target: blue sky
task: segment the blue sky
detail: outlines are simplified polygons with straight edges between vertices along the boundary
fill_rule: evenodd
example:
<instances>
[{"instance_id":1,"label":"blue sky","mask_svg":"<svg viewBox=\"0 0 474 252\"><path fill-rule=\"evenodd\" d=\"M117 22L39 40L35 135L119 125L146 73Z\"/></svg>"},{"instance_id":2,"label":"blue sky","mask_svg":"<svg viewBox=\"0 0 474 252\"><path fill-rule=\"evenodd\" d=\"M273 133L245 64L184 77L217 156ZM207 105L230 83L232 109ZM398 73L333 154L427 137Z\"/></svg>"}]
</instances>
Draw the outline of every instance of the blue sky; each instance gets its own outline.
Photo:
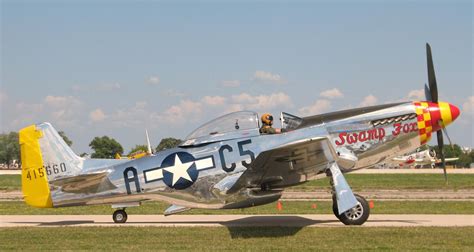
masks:
<instances>
[{"instance_id":1,"label":"blue sky","mask_svg":"<svg viewBox=\"0 0 474 252\"><path fill-rule=\"evenodd\" d=\"M284 111L299 115L314 114L354 107L398 101L423 99L421 90L427 81L425 47L426 41L432 45L441 100L453 103L461 109L461 117L448 129L453 141L465 146L474 146L473 50L473 7L471 1L388 1L382 4L375 1L261 1L257 2L237 1L215 2L121 1L2 1L1 2L1 71L0 76L1 132L15 131L31 123L50 121L57 129L64 130L74 143L73 148L76 152L90 152L88 144L94 136L110 135L120 141L127 152L134 144L144 144L144 128L148 129L155 146L162 137L172 136L182 138L199 125L227 112L242 109L276 113Z\"/></svg>"}]
</instances>

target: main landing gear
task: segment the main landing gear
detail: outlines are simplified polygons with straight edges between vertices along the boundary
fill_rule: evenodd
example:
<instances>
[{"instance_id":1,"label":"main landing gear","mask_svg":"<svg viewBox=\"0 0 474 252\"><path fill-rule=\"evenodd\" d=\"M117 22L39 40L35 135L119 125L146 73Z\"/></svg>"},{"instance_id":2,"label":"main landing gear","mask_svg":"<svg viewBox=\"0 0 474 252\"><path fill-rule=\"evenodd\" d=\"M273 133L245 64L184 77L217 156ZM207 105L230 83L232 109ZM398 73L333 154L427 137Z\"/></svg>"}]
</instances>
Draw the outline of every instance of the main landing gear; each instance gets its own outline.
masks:
<instances>
[{"instance_id":1,"label":"main landing gear","mask_svg":"<svg viewBox=\"0 0 474 252\"><path fill-rule=\"evenodd\" d=\"M357 194L353 194L358 202L356 206L346 211L341 214L338 213L338 209L336 197L334 195L333 198L333 212L336 217L343 223L346 225L361 225L365 223L368 218L370 214L370 208L368 203L365 198Z\"/></svg>"},{"instance_id":2,"label":"main landing gear","mask_svg":"<svg viewBox=\"0 0 474 252\"><path fill-rule=\"evenodd\" d=\"M125 223L127 221L127 217L128 217L126 212L125 211L125 207L124 209L120 209L116 210L113 214L113 219L115 223Z\"/></svg>"},{"instance_id":3,"label":"main landing gear","mask_svg":"<svg viewBox=\"0 0 474 252\"><path fill-rule=\"evenodd\" d=\"M368 202L361 196L353 193L337 164L334 162L326 172L326 176L330 177L330 182L332 187L333 203L333 212L340 221L346 225L361 225L366 222L369 216L370 212L370 208ZM345 212L339 212L339 208L343 210Z\"/></svg>"}]
</instances>

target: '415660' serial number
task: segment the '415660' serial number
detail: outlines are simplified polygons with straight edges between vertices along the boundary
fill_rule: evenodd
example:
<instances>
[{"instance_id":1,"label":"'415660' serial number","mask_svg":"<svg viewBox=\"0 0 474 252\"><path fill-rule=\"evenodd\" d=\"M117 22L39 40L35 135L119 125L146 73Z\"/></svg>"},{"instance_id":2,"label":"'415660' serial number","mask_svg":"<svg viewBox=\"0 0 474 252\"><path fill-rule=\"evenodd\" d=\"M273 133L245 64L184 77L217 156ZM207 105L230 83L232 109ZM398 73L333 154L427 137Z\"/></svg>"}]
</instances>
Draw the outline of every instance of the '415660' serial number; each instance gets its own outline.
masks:
<instances>
[{"instance_id":1,"label":"'415660' serial number","mask_svg":"<svg viewBox=\"0 0 474 252\"><path fill-rule=\"evenodd\" d=\"M45 172L46 170L46 175L50 176L50 175L63 173L67 171L67 169L65 163L60 163L59 165L57 164L48 165L35 169L29 169L26 173L26 178L30 180L35 179L41 178L45 176Z\"/></svg>"}]
</instances>

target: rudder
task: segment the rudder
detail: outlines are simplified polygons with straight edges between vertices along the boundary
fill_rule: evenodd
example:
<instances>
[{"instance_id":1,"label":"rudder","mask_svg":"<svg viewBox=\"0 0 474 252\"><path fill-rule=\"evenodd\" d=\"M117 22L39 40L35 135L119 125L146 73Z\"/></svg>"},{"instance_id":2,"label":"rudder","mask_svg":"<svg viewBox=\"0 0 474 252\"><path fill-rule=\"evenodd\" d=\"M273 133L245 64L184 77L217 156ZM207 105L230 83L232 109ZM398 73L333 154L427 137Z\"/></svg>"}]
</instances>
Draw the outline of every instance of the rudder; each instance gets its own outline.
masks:
<instances>
[{"instance_id":1,"label":"rudder","mask_svg":"<svg viewBox=\"0 0 474 252\"><path fill-rule=\"evenodd\" d=\"M34 124L19 131L19 140L22 164L22 191L26 204L37 207L48 208L52 207L52 202L47 178L40 149L39 140L42 136L42 132L38 130Z\"/></svg>"},{"instance_id":2,"label":"rudder","mask_svg":"<svg viewBox=\"0 0 474 252\"><path fill-rule=\"evenodd\" d=\"M57 178L77 175L81 172L83 165L84 159L77 156L52 126L50 123L41 123L26 127L19 131L19 136L22 164L22 190L26 203L33 206L46 208L53 207L48 181L51 181Z\"/></svg>"}]
</instances>

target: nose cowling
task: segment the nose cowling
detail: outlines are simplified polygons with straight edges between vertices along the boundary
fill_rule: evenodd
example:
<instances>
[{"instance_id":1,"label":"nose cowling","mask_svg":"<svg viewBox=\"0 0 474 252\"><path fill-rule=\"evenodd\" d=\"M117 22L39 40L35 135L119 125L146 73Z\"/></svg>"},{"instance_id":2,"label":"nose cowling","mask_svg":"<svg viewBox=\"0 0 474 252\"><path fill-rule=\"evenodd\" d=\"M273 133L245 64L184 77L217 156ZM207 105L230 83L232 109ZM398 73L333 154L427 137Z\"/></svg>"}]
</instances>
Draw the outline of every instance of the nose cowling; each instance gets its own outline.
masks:
<instances>
[{"instance_id":1,"label":"nose cowling","mask_svg":"<svg viewBox=\"0 0 474 252\"><path fill-rule=\"evenodd\" d=\"M437 131L448 125L452 122L458 117L460 113L459 109L455 106L451 104L444 102L436 102L438 103L423 101L425 102L414 102L416 114L417 114L418 129L420 138L420 142L422 145L427 143L431 139L432 133Z\"/></svg>"},{"instance_id":2,"label":"nose cowling","mask_svg":"<svg viewBox=\"0 0 474 252\"><path fill-rule=\"evenodd\" d=\"M438 102L436 103L428 102L428 108L427 108L430 114L432 127L432 131L437 131L445 127L451 123L459 116L460 112L459 108L454 105L451 104L446 102Z\"/></svg>"}]
</instances>

